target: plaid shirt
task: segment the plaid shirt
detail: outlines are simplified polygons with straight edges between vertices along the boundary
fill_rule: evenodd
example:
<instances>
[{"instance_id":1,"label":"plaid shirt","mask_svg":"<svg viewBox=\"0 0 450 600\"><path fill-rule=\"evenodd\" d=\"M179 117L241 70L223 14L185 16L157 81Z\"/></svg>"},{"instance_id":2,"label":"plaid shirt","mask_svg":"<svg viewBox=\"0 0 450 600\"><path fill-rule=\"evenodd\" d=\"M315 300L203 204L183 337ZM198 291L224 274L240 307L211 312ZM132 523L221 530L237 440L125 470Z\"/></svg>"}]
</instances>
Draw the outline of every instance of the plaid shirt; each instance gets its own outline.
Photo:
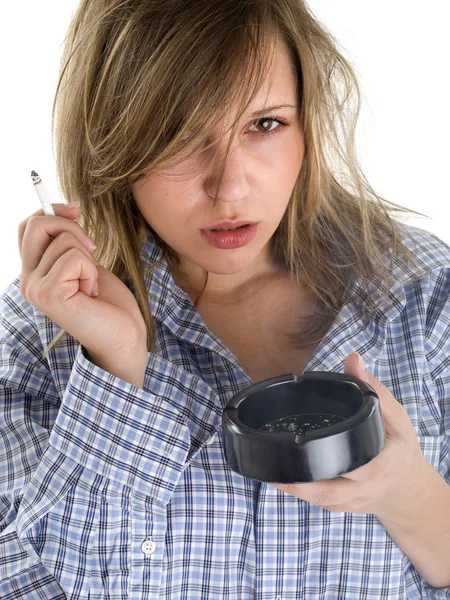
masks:
<instances>
[{"instance_id":1,"label":"plaid shirt","mask_svg":"<svg viewBox=\"0 0 450 600\"><path fill-rule=\"evenodd\" d=\"M142 390L90 363L82 346L70 335L43 360L40 352L60 328L21 297L18 277L2 293L0 309L0 454L0 597L4 600L108 599L115 600L177 599L222 600L383 600L450 599L450 588L435 589L424 580L374 515L332 512L229 470L222 446L221 413L229 398L252 383L231 351L207 327L186 293L175 284L164 260L146 280L156 328L156 353L150 353ZM426 458L450 484L450 247L431 232L403 224L412 236L404 238L421 265L419 273L394 265L395 283L390 289L388 301L382 299L378 282L369 290L378 307L368 315L362 310L366 296L359 281L354 282L352 299L344 305L304 370L343 372L345 356L357 350L368 368L406 408ZM141 252L145 267L163 257L150 234Z\"/></svg>"}]
</instances>

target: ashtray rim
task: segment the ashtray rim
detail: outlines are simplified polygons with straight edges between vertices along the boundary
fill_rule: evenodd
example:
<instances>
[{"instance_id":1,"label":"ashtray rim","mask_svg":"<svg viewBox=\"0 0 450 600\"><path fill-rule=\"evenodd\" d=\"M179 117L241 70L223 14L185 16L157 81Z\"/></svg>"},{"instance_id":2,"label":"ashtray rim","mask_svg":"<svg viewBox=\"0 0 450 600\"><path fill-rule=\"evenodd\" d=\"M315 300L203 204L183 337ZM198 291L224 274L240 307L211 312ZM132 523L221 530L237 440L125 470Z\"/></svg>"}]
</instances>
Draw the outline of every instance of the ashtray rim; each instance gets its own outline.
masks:
<instances>
[{"instance_id":1,"label":"ashtray rim","mask_svg":"<svg viewBox=\"0 0 450 600\"><path fill-rule=\"evenodd\" d=\"M332 372L309 371L300 376L291 373L274 378L270 378L249 386L231 398L224 408L222 416L223 424L236 434L258 436L285 437L290 436L298 444L335 436L349 431L355 426L360 424L371 417L379 400L377 393L370 385L351 375ZM357 388L361 394L361 406L350 416L335 424L308 431L302 434L289 431L281 432L263 430L246 425L237 417L239 407L246 399L255 394L275 386L296 383L300 383L304 380L308 381L319 380L345 383ZM367 414L363 418L363 412Z\"/></svg>"}]
</instances>

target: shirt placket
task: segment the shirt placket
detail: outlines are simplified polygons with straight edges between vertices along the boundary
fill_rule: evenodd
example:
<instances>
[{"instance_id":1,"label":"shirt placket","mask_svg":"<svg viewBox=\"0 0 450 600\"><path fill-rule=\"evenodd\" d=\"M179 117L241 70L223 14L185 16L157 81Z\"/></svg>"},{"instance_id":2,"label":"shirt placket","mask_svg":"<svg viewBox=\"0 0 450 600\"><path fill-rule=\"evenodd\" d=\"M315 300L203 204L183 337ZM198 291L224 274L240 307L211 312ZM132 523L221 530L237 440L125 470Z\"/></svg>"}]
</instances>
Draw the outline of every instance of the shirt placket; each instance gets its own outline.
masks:
<instances>
[{"instance_id":1,"label":"shirt placket","mask_svg":"<svg viewBox=\"0 0 450 600\"><path fill-rule=\"evenodd\" d=\"M148 501L135 499L131 503L131 546L130 550L131 564L129 595L130 600L142 600L142 598L159 598L167 522L167 511L165 506L154 504L150 507Z\"/></svg>"}]
</instances>

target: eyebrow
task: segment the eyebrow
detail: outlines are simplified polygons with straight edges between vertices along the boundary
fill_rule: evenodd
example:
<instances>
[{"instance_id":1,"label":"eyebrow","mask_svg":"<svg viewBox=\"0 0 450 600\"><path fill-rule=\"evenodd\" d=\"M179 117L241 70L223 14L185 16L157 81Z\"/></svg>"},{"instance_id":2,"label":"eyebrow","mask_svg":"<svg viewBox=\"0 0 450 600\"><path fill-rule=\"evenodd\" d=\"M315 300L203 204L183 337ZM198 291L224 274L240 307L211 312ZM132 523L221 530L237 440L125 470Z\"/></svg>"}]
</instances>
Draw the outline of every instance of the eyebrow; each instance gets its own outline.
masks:
<instances>
[{"instance_id":1,"label":"eyebrow","mask_svg":"<svg viewBox=\"0 0 450 600\"><path fill-rule=\"evenodd\" d=\"M295 108L295 106L293 105L288 104L284 104L282 105L276 105L259 110L250 114L251 117L257 117L262 116L268 113L269 112L282 108L289 107Z\"/></svg>"}]
</instances>

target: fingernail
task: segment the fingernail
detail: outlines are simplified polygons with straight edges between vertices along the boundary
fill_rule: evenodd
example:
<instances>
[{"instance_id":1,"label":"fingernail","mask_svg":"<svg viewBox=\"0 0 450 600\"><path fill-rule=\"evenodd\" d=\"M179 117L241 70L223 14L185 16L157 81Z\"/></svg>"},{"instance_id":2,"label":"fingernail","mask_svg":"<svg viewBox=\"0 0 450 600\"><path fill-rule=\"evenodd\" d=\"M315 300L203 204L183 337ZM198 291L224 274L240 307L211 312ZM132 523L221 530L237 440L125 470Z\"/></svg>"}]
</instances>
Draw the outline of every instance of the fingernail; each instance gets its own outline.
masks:
<instances>
[{"instance_id":1,"label":"fingernail","mask_svg":"<svg viewBox=\"0 0 450 600\"><path fill-rule=\"evenodd\" d=\"M359 364L360 368L365 369L364 361L363 360L361 356L359 354Z\"/></svg>"},{"instance_id":2,"label":"fingernail","mask_svg":"<svg viewBox=\"0 0 450 600\"><path fill-rule=\"evenodd\" d=\"M98 283L97 281L94 287L93 296L94 297L98 296L99 291L98 290Z\"/></svg>"},{"instance_id":3,"label":"fingernail","mask_svg":"<svg viewBox=\"0 0 450 600\"><path fill-rule=\"evenodd\" d=\"M96 244L87 236L85 236L84 240L89 249L93 250L96 248Z\"/></svg>"},{"instance_id":4,"label":"fingernail","mask_svg":"<svg viewBox=\"0 0 450 600\"><path fill-rule=\"evenodd\" d=\"M66 203L65 207L66 205L69 208L79 208L80 206L81 205L77 202L73 202L69 203Z\"/></svg>"}]
</instances>

